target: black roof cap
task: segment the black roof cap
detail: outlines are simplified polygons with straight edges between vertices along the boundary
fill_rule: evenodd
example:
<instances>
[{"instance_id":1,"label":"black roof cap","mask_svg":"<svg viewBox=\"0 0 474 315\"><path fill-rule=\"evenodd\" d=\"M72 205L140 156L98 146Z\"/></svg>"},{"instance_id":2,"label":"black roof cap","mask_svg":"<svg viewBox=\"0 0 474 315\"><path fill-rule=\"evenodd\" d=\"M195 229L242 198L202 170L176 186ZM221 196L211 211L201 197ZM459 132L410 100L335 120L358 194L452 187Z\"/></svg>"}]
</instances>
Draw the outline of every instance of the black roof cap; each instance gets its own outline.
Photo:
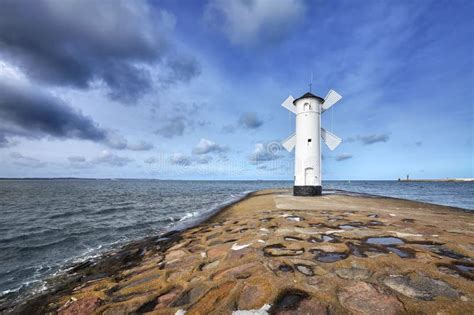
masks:
<instances>
[{"instance_id":1,"label":"black roof cap","mask_svg":"<svg viewBox=\"0 0 474 315\"><path fill-rule=\"evenodd\" d=\"M306 93L302 96L294 100L293 103L294 104L299 100L305 98L314 98L318 99L322 102L324 102L324 99L309 92Z\"/></svg>"}]
</instances>

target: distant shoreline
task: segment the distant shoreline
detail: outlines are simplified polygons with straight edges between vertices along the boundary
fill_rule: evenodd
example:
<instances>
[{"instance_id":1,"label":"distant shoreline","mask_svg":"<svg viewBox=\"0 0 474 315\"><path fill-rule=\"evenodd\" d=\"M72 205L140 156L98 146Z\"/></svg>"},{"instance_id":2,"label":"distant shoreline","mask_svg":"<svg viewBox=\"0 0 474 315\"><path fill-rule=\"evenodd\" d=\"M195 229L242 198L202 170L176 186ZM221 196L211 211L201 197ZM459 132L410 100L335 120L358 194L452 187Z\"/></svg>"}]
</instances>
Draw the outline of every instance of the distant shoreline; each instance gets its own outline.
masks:
<instances>
[{"instance_id":1,"label":"distant shoreline","mask_svg":"<svg viewBox=\"0 0 474 315\"><path fill-rule=\"evenodd\" d=\"M445 179L402 179L398 180L398 181L403 182L474 182L474 178L449 178Z\"/></svg>"}]
</instances>

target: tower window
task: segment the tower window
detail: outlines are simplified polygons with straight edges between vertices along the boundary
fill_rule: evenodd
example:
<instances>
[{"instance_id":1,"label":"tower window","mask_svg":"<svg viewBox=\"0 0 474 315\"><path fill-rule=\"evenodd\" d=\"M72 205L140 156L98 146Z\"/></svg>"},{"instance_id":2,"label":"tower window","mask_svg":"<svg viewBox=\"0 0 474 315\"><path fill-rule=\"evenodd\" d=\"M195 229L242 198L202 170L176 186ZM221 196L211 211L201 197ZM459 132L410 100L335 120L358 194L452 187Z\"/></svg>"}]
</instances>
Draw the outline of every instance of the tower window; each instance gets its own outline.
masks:
<instances>
[{"instance_id":1,"label":"tower window","mask_svg":"<svg viewBox=\"0 0 474 315\"><path fill-rule=\"evenodd\" d=\"M308 139L308 141L307 139L308 143L312 142L312 139Z\"/></svg>"}]
</instances>

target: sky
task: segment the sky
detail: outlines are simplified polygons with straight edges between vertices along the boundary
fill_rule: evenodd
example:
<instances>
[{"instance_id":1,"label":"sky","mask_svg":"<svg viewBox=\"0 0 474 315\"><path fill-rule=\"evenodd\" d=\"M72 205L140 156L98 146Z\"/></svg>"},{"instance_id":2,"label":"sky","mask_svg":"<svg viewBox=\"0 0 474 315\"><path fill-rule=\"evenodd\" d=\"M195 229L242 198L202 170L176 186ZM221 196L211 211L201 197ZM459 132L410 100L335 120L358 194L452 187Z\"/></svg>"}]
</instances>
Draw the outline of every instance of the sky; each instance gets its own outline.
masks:
<instances>
[{"instance_id":1,"label":"sky","mask_svg":"<svg viewBox=\"0 0 474 315\"><path fill-rule=\"evenodd\" d=\"M279 143L294 132L295 117L280 105L290 94L296 98L309 91L310 82L314 94L324 97L331 88L344 98L322 115L322 126L344 140L334 152L323 145L323 180L391 180L408 175L412 178L447 178L474 177L473 123L474 119L474 2L469 0L444 1L314 0L233 0L181 1L1 0L0 8L0 177L64 177L241 180L293 180L294 152L286 152Z\"/></svg>"}]
</instances>

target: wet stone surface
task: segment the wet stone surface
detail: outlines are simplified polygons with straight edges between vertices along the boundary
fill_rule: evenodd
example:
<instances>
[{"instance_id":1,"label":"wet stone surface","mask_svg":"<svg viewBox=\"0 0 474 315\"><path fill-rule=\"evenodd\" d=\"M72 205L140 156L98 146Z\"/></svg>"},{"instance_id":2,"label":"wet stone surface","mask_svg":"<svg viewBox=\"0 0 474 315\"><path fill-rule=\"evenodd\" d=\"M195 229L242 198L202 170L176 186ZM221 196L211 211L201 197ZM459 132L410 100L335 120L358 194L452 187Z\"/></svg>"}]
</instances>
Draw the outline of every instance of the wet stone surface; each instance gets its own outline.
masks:
<instances>
[{"instance_id":1,"label":"wet stone surface","mask_svg":"<svg viewBox=\"0 0 474 315\"><path fill-rule=\"evenodd\" d=\"M431 300L438 296L442 296L450 298L458 298L459 296L458 292L448 284L440 280L433 279L419 274L412 274L408 276L392 275L384 279L384 284L390 288L408 297L423 300Z\"/></svg>"},{"instance_id":2,"label":"wet stone surface","mask_svg":"<svg viewBox=\"0 0 474 315\"><path fill-rule=\"evenodd\" d=\"M306 276L313 276L314 274L312 267L307 265L301 264L295 264L295 269Z\"/></svg>"},{"instance_id":3,"label":"wet stone surface","mask_svg":"<svg viewBox=\"0 0 474 315\"><path fill-rule=\"evenodd\" d=\"M357 282L353 284L345 287L337 294L338 299L344 308L355 314L372 314L376 315L383 314L400 314L405 312L404 305L394 296L385 293L381 290L371 284L364 282Z\"/></svg>"},{"instance_id":4,"label":"wet stone surface","mask_svg":"<svg viewBox=\"0 0 474 315\"><path fill-rule=\"evenodd\" d=\"M351 267L353 268L339 269L335 271L338 276L344 279L357 280L365 280L369 278L372 274L372 272L366 269Z\"/></svg>"},{"instance_id":5,"label":"wet stone surface","mask_svg":"<svg viewBox=\"0 0 474 315\"><path fill-rule=\"evenodd\" d=\"M474 244L474 218L472 214L432 205L386 198L327 195L322 198L296 197L285 191L267 191L233 205L207 221L181 232L174 232L132 243L97 260L87 261L72 267L64 279L55 280L59 285L54 290L35 299L18 305L16 314L134 314L151 312L156 314L310 314L468 314L474 307ZM0 314L9 307L0 300Z\"/></svg>"}]
</instances>

